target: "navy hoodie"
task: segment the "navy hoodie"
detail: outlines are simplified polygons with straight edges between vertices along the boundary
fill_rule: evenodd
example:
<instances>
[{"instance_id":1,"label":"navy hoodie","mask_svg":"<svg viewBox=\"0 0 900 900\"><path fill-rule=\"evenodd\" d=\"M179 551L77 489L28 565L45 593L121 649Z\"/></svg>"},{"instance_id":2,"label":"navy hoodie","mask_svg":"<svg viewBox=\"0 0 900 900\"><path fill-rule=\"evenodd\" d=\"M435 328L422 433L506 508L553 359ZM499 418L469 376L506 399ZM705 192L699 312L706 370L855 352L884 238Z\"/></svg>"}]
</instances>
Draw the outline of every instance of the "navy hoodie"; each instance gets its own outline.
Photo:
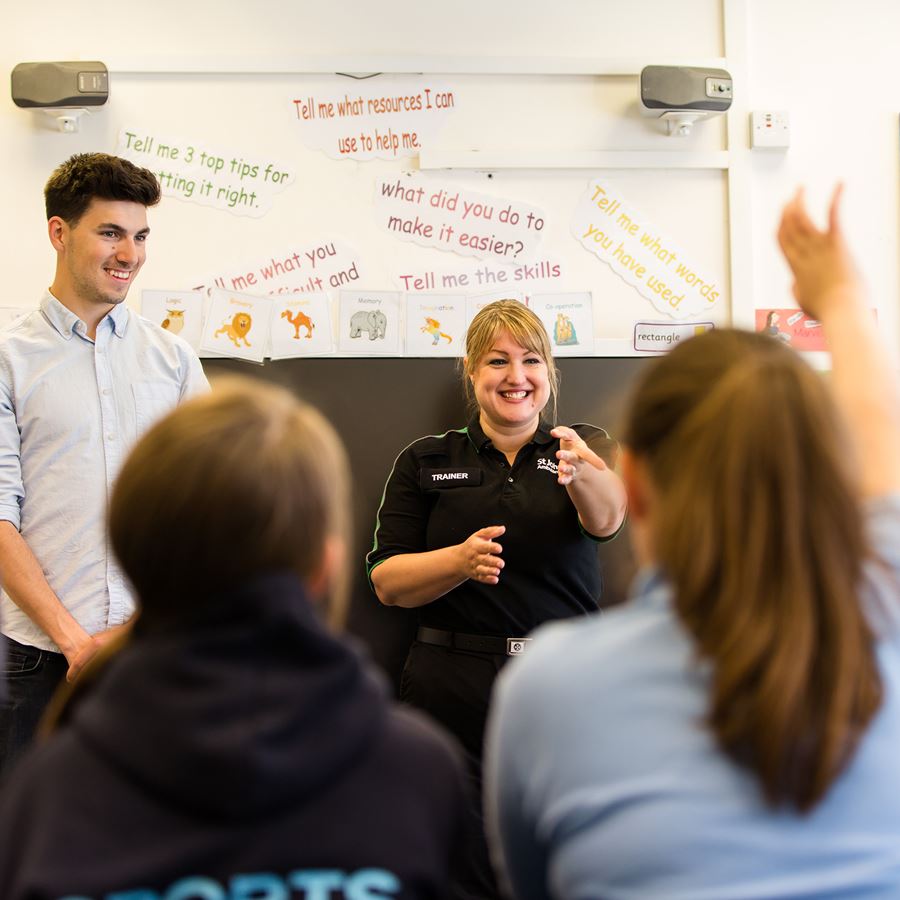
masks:
<instances>
[{"instance_id":1,"label":"navy hoodie","mask_svg":"<svg viewBox=\"0 0 900 900\"><path fill-rule=\"evenodd\" d=\"M136 629L131 643L110 663L93 689L75 706L68 723L24 759L0 790L0 899L13 900L365 900L445 896L452 853L457 852L464 825L464 779L454 746L437 728L411 712L388 705L383 686L351 648L324 628L311 608L299 580L288 573L258 578L175 630Z\"/></svg>"}]
</instances>

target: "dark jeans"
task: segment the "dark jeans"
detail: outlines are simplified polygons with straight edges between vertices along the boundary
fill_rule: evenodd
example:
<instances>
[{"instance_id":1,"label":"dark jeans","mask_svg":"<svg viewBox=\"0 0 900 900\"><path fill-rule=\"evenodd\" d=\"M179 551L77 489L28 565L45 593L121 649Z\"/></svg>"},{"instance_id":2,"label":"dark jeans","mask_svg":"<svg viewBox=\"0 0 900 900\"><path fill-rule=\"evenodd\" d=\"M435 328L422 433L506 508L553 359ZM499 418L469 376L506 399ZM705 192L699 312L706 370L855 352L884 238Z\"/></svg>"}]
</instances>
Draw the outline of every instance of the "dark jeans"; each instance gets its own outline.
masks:
<instances>
[{"instance_id":1,"label":"dark jeans","mask_svg":"<svg viewBox=\"0 0 900 900\"><path fill-rule=\"evenodd\" d=\"M6 775L11 767L31 742L40 719L56 688L65 678L68 667L66 656L18 643L0 634L0 641L4 642L6 655L4 676L6 683L6 698L0 704L0 780Z\"/></svg>"}]
</instances>

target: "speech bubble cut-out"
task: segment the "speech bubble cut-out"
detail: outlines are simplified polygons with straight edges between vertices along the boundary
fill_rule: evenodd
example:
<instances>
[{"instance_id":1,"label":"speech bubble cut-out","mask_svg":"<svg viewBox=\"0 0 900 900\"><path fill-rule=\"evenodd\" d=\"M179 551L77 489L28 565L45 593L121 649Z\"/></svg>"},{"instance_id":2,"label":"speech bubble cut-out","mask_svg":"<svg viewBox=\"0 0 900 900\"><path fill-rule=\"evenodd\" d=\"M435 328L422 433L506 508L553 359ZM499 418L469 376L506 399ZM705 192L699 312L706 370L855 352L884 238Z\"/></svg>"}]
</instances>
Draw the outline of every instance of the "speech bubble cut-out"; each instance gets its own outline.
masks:
<instances>
[{"instance_id":1,"label":"speech bubble cut-out","mask_svg":"<svg viewBox=\"0 0 900 900\"><path fill-rule=\"evenodd\" d=\"M618 191L606 180L595 179L590 184L574 212L571 224L572 233L583 246L603 261L618 275L652 303L659 312L676 319L682 319L707 313L721 296L720 281L698 271L685 254L642 214L627 204Z\"/></svg>"},{"instance_id":2,"label":"speech bubble cut-out","mask_svg":"<svg viewBox=\"0 0 900 900\"><path fill-rule=\"evenodd\" d=\"M375 214L378 227L399 239L432 248L504 263L515 263L533 259L538 252L545 223L544 211L528 204L465 190L449 183L416 175L378 178L375 187Z\"/></svg>"}]
</instances>

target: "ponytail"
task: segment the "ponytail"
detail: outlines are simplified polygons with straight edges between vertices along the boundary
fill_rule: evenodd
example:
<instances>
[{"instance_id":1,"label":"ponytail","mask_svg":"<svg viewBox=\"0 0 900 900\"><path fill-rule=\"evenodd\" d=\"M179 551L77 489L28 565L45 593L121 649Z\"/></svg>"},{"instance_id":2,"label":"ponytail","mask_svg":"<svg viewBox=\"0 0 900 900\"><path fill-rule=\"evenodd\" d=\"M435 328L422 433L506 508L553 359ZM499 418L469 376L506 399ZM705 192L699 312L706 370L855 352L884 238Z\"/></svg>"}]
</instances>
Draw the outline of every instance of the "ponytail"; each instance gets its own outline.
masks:
<instances>
[{"instance_id":1,"label":"ponytail","mask_svg":"<svg viewBox=\"0 0 900 900\"><path fill-rule=\"evenodd\" d=\"M779 342L760 335L718 329L677 347L648 373L636 392L625 439L634 454L645 460L660 500L654 528L656 559L673 586L675 610L713 671L707 721L724 753L754 773L770 806L787 804L805 812L815 807L851 757L860 738L880 704L881 689L872 636L858 598L866 547L858 492L853 483L842 423L821 379Z\"/></svg>"}]
</instances>

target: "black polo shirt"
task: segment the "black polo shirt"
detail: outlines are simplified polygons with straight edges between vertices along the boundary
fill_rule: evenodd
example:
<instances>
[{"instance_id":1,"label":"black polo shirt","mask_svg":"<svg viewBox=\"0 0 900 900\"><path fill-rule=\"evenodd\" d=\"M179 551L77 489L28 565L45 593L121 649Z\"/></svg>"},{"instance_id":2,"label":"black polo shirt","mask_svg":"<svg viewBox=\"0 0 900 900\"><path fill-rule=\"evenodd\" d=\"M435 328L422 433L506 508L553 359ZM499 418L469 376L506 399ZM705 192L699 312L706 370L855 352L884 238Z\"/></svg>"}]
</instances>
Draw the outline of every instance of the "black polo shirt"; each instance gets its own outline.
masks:
<instances>
[{"instance_id":1,"label":"black polo shirt","mask_svg":"<svg viewBox=\"0 0 900 900\"><path fill-rule=\"evenodd\" d=\"M542 427L518 453L512 467L484 433L476 417L465 428L417 440L400 453L389 476L377 518L374 545L366 559L369 575L378 564L397 554L424 552L461 543L477 530L490 525L505 525L507 531L495 541L503 546L503 567L497 586L469 580L418 611L420 625L452 631L501 636L523 636L545 621L596 611L602 587L596 545L598 540L584 532L565 487L558 483L556 452L560 443ZM574 425L573 429L609 463L614 444L603 430L591 425Z\"/></svg>"}]
</instances>

